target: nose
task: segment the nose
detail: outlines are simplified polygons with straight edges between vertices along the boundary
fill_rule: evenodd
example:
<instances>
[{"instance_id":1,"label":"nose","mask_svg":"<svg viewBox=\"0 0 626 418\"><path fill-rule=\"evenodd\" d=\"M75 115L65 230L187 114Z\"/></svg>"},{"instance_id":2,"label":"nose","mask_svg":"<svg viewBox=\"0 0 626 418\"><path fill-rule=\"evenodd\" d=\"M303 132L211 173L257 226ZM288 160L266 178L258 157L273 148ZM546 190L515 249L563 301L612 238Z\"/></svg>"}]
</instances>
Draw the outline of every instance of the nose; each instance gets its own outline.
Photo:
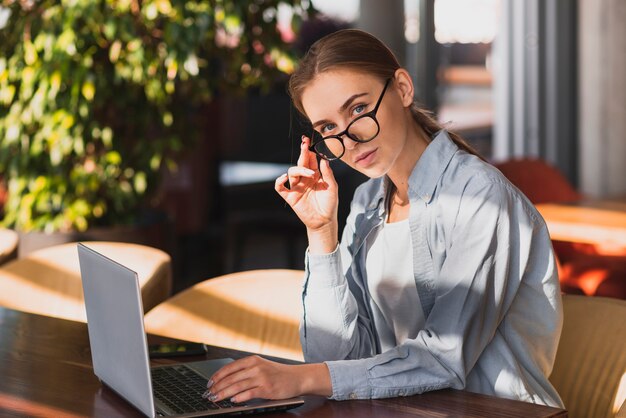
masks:
<instances>
[{"instance_id":1,"label":"nose","mask_svg":"<svg viewBox=\"0 0 626 418\"><path fill-rule=\"evenodd\" d=\"M342 137L344 146L347 150L351 150L355 148L357 145L359 143L353 140L346 134L345 133Z\"/></svg>"}]
</instances>

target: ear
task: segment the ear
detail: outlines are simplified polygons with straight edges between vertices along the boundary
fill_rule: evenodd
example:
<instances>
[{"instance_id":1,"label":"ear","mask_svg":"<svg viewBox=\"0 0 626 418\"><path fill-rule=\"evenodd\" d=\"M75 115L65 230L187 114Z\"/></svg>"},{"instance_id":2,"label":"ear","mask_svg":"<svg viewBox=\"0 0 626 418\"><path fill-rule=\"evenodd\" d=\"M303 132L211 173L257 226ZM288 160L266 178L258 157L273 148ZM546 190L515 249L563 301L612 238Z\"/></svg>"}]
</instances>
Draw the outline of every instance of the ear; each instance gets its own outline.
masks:
<instances>
[{"instance_id":1,"label":"ear","mask_svg":"<svg viewBox=\"0 0 626 418\"><path fill-rule=\"evenodd\" d=\"M406 108L412 105L414 100L414 88L413 83L411 77L407 71L402 68L396 70L394 77L394 81L397 88L403 104Z\"/></svg>"}]
</instances>

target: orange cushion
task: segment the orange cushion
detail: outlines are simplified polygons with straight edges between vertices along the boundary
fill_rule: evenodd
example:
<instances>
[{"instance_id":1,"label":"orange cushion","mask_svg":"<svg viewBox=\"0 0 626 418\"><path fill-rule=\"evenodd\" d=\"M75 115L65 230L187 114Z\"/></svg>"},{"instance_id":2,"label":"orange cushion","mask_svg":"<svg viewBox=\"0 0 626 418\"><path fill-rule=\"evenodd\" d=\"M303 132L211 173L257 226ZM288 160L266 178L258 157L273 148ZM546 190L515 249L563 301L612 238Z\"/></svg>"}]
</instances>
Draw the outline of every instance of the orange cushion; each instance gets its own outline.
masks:
<instances>
[{"instance_id":1,"label":"orange cushion","mask_svg":"<svg viewBox=\"0 0 626 418\"><path fill-rule=\"evenodd\" d=\"M562 264L560 277L562 290L567 293L578 293L573 289L580 289L584 294L592 296L604 296L622 299L626 299L626 257L614 257L590 255L579 255L575 260Z\"/></svg>"}]
</instances>

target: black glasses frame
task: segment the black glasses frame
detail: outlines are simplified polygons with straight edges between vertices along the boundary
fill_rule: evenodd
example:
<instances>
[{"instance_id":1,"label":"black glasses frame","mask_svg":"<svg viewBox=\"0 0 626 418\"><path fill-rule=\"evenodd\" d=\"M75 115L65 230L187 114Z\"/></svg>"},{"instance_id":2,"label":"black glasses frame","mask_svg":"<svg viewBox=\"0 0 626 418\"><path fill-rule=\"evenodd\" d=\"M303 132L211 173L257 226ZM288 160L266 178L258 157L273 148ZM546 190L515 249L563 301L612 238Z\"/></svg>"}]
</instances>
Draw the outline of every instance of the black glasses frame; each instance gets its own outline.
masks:
<instances>
[{"instance_id":1,"label":"black glasses frame","mask_svg":"<svg viewBox=\"0 0 626 418\"><path fill-rule=\"evenodd\" d=\"M359 143L366 143L371 141L376 138L380 131L380 125L376 117L376 114L383 99L385 93L392 78L388 78L385 83L384 87L374 109L355 118L347 125L346 129L339 133L334 135L329 135L311 143L308 150L314 152L320 157L330 161L340 159L345 153L345 146L343 136L347 136L352 140ZM370 117L374 121L377 127L377 131L371 138L364 140L358 138L352 135L349 131L352 125L359 120ZM334 158L329 158L323 154L317 151L316 147L325 141L334 138L339 140L343 148L343 150L340 155Z\"/></svg>"}]
</instances>

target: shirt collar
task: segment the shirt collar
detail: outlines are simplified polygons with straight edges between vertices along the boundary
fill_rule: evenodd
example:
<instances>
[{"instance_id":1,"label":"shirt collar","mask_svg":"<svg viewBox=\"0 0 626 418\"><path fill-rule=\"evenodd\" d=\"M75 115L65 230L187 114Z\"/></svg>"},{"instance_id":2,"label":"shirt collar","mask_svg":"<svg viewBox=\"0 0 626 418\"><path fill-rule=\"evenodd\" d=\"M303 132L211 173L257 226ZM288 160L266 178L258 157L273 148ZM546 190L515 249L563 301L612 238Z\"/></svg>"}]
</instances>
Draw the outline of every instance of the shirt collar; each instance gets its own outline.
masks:
<instances>
[{"instance_id":1,"label":"shirt collar","mask_svg":"<svg viewBox=\"0 0 626 418\"><path fill-rule=\"evenodd\" d=\"M459 149L449 136L446 130L440 130L434 137L420 157L409 178L409 193L410 197L417 197L421 199L426 203L430 203L432 199L435 189L440 179L450 162L453 156Z\"/></svg>"}]
</instances>

